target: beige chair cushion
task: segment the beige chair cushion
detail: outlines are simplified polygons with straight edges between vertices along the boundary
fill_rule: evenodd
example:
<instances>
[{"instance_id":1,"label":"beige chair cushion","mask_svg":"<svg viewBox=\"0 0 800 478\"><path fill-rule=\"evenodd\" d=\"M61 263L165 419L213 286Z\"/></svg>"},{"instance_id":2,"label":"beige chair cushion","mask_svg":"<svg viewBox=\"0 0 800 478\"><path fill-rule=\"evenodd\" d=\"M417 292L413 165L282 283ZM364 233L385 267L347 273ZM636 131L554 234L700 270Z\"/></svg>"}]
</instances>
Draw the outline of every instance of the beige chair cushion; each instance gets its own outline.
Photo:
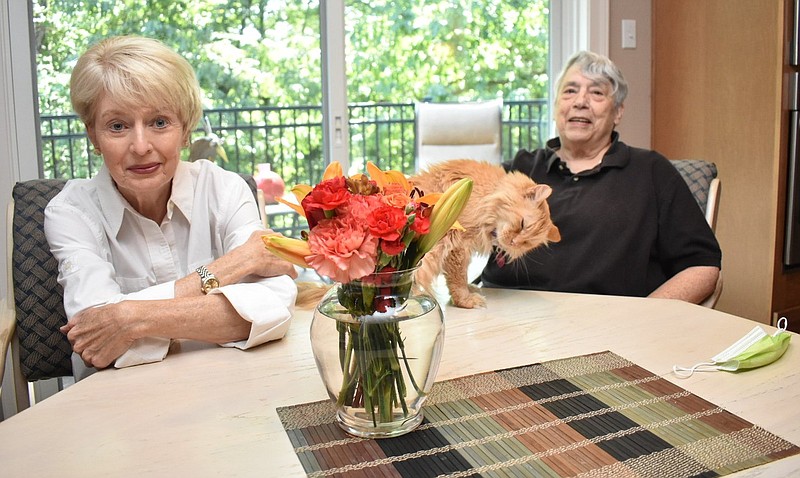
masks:
<instances>
[{"instance_id":1,"label":"beige chair cushion","mask_svg":"<svg viewBox=\"0 0 800 478\"><path fill-rule=\"evenodd\" d=\"M421 169L429 165L450 159L474 159L499 164L502 158L501 143L502 111L502 99L492 101L468 103L417 103L416 108L416 128L417 168Z\"/></svg>"}]
</instances>

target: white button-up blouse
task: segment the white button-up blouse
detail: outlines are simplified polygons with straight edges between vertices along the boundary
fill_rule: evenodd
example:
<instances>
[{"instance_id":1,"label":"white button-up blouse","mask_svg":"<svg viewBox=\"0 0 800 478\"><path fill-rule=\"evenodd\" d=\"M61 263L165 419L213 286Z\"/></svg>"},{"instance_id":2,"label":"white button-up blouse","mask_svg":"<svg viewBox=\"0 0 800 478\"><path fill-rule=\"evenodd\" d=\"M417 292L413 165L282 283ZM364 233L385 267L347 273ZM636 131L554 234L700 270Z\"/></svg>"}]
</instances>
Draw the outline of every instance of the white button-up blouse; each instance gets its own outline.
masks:
<instances>
[{"instance_id":1,"label":"white button-up blouse","mask_svg":"<svg viewBox=\"0 0 800 478\"><path fill-rule=\"evenodd\" d=\"M174 299L174 282L244 243L253 231L263 229L253 194L242 178L205 160L191 163L180 161L175 175L165 218L158 224L136 212L117 190L107 169L103 166L95 178L71 180L45 209L45 232L52 251L59 264L59 283L63 286L65 310L68 318L87 308L127 300ZM287 276L267 278L252 277L237 284L225 285L211 292L223 294L241 316L252 323L249 337L245 340L224 345L246 349L284 336L289 326L297 290L293 280ZM116 368L161 360L167 355L170 339L146 338L139 340L115 362Z\"/></svg>"}]
</instances>

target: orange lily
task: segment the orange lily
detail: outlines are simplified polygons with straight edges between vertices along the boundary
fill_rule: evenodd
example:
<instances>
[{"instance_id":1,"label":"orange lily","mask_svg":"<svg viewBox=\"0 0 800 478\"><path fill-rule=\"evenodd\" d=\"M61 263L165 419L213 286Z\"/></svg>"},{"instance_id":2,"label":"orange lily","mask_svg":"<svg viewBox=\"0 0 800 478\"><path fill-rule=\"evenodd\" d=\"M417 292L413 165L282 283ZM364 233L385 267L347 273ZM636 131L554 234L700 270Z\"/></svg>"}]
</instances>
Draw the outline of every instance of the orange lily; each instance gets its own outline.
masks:
<instances>
[{"instance_id":1,"label":"orange lily","mask_svg":"<svg viewBox=\"0 0 800 478\"><path fill-rule=\"evenodd\" d=\"M441 197L443 193L429 193L431 194L426 194L418 199L418 202L426 204L430 206L434 205L438 202Z\"/></svg>"},{"instance_id":2,"label":"orange lily","mask_svg":"<svg viewBox=\"0 0 800 478\"><path fill-rule=\"evenodd\" d=\"M410 193L412 188L405 175L400 171L393 170L383 171L371 162L367 162L367 170L371 179L373 179L381 189L385 189L386 185L391 184L400 184L407 193Z\"/></svg>"},{"instance_id":3,"label":"orange lily","mask_svg":"<svg viewBox=\"0 0 800 478\"><path fill-rule=\"evenodd\" d=\"M406 177L402 172L394 170L390 170L385 172L390 181L388 182L399 184L403 187L405 191L409 192L412 190L411 186Z\"/></svg>"},{"instance_id":4,"label":"orange lily","mask_svg":"<svg viewBox=\"0 0 800 478\"><path fill-rule=\"evenodd\" d=\"M332 179L338 177L344 176L341 165L338 161L334 161L336 162L332 162L327 166L322 178L322 181Z\"/></svg>"},{"instance_id":5,"label":"orange lily","mask_svg":"<svg viewBox=\"0 0 800 478\"><path fill-rule=\"evenodd\" d=\"M367 162L367 170L370 176L382 190L386 185L391 183L400 184L407 193L411 192L412 188L405 175L401 171L393 170L383 171L371 162ZM418 201L426 204L433 207L442 197L443 193L430 193L419 198ZM450 228L463 231L465 228L455 221Z\"/></svg>"}]
</instances>

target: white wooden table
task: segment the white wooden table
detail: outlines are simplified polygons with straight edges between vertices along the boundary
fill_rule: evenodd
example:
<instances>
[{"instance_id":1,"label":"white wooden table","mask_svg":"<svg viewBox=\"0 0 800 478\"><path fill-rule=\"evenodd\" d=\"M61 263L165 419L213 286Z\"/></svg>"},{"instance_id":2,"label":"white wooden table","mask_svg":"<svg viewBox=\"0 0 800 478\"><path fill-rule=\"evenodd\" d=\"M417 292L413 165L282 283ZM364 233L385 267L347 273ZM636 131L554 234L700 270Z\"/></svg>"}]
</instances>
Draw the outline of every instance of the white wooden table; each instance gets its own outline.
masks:
<instances>
[{"instance_id":1,"label":"white wooden table","mask_svg":"<svg viewBox=\"0 0 800 478\"><path fill-rule=\"evenodd\" d=\"M163 362L124 369L102 371L0 424L0 477L33 476L83 477L134 476L305 476L276 413L275 408L324 399L327 395L317 374L308 339L311 312L299 310L285 339L246 352L183 341ZM753 423L796 444L800 444L800 339L795 335L785 356L770 366L737 374L723 372L699 373L686 380L672 375L673 364L688 365L711 358L758 324L745 319L677 301L525 291L487 290L488 308L479 311L446 307L446 344L437 380L589 353L610 350ZM800 455L741 472L733 476L800 476Z\"/></svg>"}]
</instances>

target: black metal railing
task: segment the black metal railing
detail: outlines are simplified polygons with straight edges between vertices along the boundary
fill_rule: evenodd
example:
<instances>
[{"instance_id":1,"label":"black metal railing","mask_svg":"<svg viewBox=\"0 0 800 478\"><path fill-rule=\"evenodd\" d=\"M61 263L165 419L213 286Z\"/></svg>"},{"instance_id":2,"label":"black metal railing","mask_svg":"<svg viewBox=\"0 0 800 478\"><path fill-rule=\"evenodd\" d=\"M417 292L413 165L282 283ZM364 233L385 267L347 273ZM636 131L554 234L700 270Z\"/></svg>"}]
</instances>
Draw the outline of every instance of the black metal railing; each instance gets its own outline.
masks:
<instances>
[{"instance_id":1,"label":"black metal railing","mask_svg":"<svg viewBox=\"0 0 800 478\"><path fill-rule=\"evenodd\" d=\"M322 111L320 106L279 107L211 109L205 111L215 133L223 139L229 162L221 166L237 172L253 173L257 163L269 163L288 183L301 182L316 182L325 166L322 162ZM371 160L383 169L398 169L410 174L414 171L415 112L413 103L371 103L349 105L350 156L348 161L357 166ZM101 159L92 155L83 124L75 115L41 115L44 176L48 178L75 178L92 176L101 165ZM531 149L541 146L546 139L548 131L546 100L530 100L505 102L503 116L503 157L509 160L519 148ZM198 128L193 137L203 136Z\"/></svg>"},{"instance_id":2,"label":"black metal railing","mask_svg":"<svg viewBox=\"0 0 800 478\"><path fill-rule=\"evenodd\" d=\"M220 165L226 169L253 175L258 163L269 163L272 170L279 174L289 186L300 183L313 184L319 181L325 168L323 155L322 108L318 106L276 107L211 109L204 111L214 132L222 139L228 160ZM372 161L382 169L395 169L411 175L415 167L415 103L365 103L349 105L349 161L355 170L364 171L367 161ZM41 115L41 129L44 177L49 178L77 178L93 176L102 164L101 158L94 156L83 125L75 115ZM502 138L503 158L509 161L519 148L534 149L543 145L549 132L546 100L504 102ZM297 219L288 217L276 218L278 229L291 233ZM193 135L193 140L204 135L199 128Z\"/></svg>"}]
</instances>

